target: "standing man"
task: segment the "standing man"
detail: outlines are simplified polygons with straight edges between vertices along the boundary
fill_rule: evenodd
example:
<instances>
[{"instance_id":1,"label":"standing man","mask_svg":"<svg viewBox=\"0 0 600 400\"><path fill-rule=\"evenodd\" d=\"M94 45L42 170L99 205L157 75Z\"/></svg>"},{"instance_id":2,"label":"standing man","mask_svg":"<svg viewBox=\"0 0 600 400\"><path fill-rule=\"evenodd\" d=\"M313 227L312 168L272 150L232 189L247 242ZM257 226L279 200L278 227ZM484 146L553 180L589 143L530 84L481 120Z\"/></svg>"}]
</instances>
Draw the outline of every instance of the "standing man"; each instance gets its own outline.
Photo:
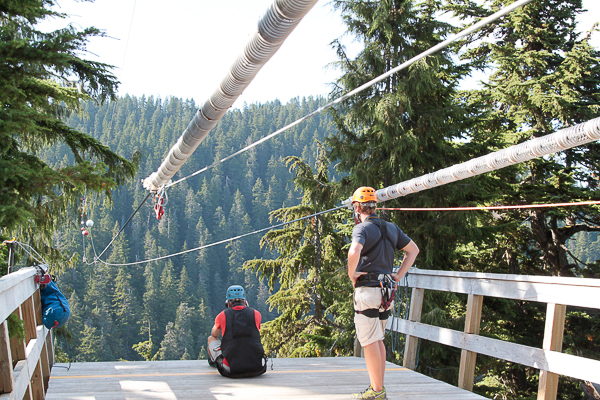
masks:
<instances>
[{"instance_id":1,"label":"standing man","mask_svg":"<svg viewBox=\"0 0 600 400\"><path fill-rule=\"evenodd\" d=\"M380 220L375 212L377 201L376 191L370 187L360 187L354 193L352 199L356 225L353 230L351 246L348 253L348 274L355 288L354 299L356 335L363 349L370 380L370 385L365 392L353 394L354 399L375 400L387 399L386 391L383 385L386 359L386 351L383 343L387 322L393 302L392 290L385 287L397 284L413 264L419 251L417 246L396 224ZM406 252L399 271L393 275L393 262L397 248Z\"/></svg>"},{"instance_id":2,"label":"standing man","mask_svg":"<svg viewBox=\"0 0 600 400\"><path fill-rule=\"evenodd\" d=\"M234 285L227 288L226 299L226 309L217 315L208 340L209 364L216 366L222 376L236 378L257 376L266 372L267 366L259 332L261 321L261 314L248 306L243 286ZM222 340L217 339L222 335Z\"/></svg>"}]
</instances>

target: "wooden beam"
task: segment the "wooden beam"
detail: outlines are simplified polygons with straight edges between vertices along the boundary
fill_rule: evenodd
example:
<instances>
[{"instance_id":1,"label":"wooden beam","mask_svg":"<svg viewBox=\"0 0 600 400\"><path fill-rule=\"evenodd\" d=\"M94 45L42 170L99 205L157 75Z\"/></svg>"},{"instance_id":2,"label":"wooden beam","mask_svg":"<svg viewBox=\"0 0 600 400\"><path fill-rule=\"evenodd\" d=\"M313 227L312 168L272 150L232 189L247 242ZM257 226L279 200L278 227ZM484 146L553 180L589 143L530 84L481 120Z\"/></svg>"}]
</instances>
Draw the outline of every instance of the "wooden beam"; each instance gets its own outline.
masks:
<instances>
[{"instance_id":1,"label":"wooden beam","mask_svg":"<svg viewBox=\"0 0 600 400\"><path fill-rule=\"evenodd\" d=\"M543 349L554 351L561 353L562 349L566 311L566 305L548 303L547 306L546 320L544 336ZM559 375L545 370L541 370L540 375L538 393L538 400L556 400L559 379Z\"/></svg>"},{"instance_id":2,"label":"wooden beam","mask_svg":"<svg viewBox=\"0 0 600 400\"><path fill-rule=\"evenodd\" d=\"M29 341L37 337L36 328L37 327L35 313L33 297L27 298L21 306L22 315L24 323L26 339L26 343L29 343Z\"/></svg>"},{"instance_id":3,"label":"wooden beam","mask_svg":"<svg viewBox=\"0 0 600 400\"><path fill-rule=\"evenodd\" d=\"M396 331L408 335L467 350L531 367L578 379L594 382L600 382L600 361L590 359L543 349L535 348L496 339L489 338L424 324L395 318L394 325Z\"/></svg>"},{"instance_id":4,"label":"wooden beam","mask_svg":"<svg viewBox=\"0 0 600 400\"><path fill-rule=\"evenodd\" d=\"M45 344L44 348L47 350L48 354L48 360L49 366L51 369L54 364L54 358L53 339L53 335L52 330L49 330L48 334L46 335Z\"/></svg>"},{"instance_id":5,"label":"wooden beam","mask_svg":"<svg viewBox=\"0 0 600 400\"><path fill-rule=\"evenodd\" d=\"M14 368L20 360L24 360L26 357L25 349L26 347L25 342L19 338L15 337L10 338L11 353L13 365ZM12 313L17 316L19 320L23 320L20 305L16 310Z\"/></svg>"},{"instance_id":6,"label":"wooden beam","mask_svg":"<svg viewBox=\"0 0 600 400\"><path fill-rule=\"evenodd\" d=\"M466 273L443 271L411 270L408 276L408 283L409 287L466 294L474 294L492 297L560 304L589 308L600 309L600 279L545 277L493 274Z\"/></svg>"},{"instance_id":7,"label":"wooden beam","mask_svg":"<svg viewBox=\"0 0 600 400\"><path fill-rule=\"evenodd\" d=\"M404 368L415 369L416 367L416 359L418 347L418 338L411 335L406 335L403 364ZM424 289L413 288L412 293L410 306L409 319L410 321L419 322L421 318L424 295Z\"/></svg>"},{"instance_id":8,"label":"wooden beam","mask_svg":"<svg viewBox=\"0 0 600 400\"><path fill-rule=\"evenodd\" d=\"M30 382L30 386L33 400L44 400L45 396L44 384L43 379L41 368L41 364L38 359L38 362L32 374Z\"/></svg>"},{"instance_id":9,"label":"wooden beam","mask_svg":"<svg viewBox=\"0 0 600 400\"><path fill-rule=\"evenodd\" d=\"M466 390L473 391L474 377L476 363L477 353L467 350L462 350L459 373L458 387ZM482 308L483 300L483 296L470 294L468 298L464 332L470 334L479 335Z\"/></svg>"},{"instance_id":10,"label":"wooden beam","mask_svg":"<svg viewBox=\"0 0 600 400\"><path fill-rule=\"evenodd\" d=\"M0 321L6 320L10 314L37 290L37 285L35 284L34 277L37 273L37 269L33 267L21 269L11 274L0 277Z\"/></svg>"},{"instance_id":11,"label":"wooden beam","mask_svg":"<svg viewBox=\"0 0 600 400\"><path fill-rule=\"evenodd\" d=\"M9 336L7 324L5 320L0 326L0 393L9 393L13 391L13 383L14 377L12 359Z\"/></svg>"},{"instance_id":12,"label":"wooden beam","mask_svg":"<svg viewBox=\"0 0 600 400\"><path fill-rule=\"evenodd\" d=\"M42 369L42 373L44 384L44 390L46 391L48 390L49 382L51 371L52 364L49 363L47 346L47 342L45 340L40 357L40 360Z\"/></svg>"}]
</instances>

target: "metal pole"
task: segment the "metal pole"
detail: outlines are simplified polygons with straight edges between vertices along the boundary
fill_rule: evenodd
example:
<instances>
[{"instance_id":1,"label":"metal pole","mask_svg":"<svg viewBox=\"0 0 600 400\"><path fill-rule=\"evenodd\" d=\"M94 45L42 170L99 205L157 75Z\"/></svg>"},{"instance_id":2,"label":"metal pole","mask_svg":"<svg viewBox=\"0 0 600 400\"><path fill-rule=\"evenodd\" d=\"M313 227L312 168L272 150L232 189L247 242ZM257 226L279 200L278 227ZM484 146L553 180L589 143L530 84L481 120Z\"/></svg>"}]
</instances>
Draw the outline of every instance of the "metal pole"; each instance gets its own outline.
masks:
<instances>
[{"instance_id":1,"label":"metal pole","mask_svg":"<svg viewBox=\"0 0 600 400\"><path fill-rule=\"evenodd\" d=\"M3 243L7 245L9 250L7 275L13 272L14 262L14 249L15 243L14 239L10 241L4 241Z\"/></svg>"}]
</instances>

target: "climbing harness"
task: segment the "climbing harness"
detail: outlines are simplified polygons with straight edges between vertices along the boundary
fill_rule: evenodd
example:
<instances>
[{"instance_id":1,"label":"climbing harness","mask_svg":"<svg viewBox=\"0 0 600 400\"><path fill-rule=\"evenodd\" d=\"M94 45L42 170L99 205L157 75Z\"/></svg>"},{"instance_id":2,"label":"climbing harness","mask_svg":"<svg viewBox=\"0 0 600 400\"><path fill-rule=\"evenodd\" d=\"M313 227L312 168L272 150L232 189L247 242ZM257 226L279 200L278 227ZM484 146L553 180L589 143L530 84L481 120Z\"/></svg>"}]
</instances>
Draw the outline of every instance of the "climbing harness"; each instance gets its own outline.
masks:
<instances>
[{"instance_id":1,"label":"climbing harness","mask_svg":"<svg viewBox=\"0 0 600 400\"><path fill-rule=\"evenodd\" d=\"M390 274L367 274L362 276L360 281L364 283L373 282L377 281L381 290L381 305L377 308L373 308L362 310L355 310L355 314L359 314L364 315L369 318L378 318L381 320L387 320L392 312L391 305L393 304L397 288L397 284ZM357 285L357 287L366 286L366 285Z\"/></svg>"}]
</instances>

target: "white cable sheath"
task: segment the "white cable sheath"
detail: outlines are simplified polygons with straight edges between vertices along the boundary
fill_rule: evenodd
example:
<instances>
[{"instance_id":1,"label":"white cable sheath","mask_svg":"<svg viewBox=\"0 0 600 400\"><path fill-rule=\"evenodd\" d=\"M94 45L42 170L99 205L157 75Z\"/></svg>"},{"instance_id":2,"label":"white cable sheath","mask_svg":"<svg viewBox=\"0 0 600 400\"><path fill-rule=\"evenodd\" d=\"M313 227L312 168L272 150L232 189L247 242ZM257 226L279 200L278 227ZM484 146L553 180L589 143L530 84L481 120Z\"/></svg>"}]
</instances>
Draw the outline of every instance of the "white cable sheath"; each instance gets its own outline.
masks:
<instances>
[{"instance_id":1,"label":"white cable sheath","mask_svg":"<svg viewBox=\"0 0 600 400\"><path fill-rule=\"evenodd\" d=\"M247 45L217 89L197 112L177 142L171 149L159 169L143 181L144 188L155 192L169 181L231 106L252 80L265 63L271 58L300 21L318 0L275 0L258 24L258 30Z\"/></svg>"},{"instance_id":2,"label":"white cable sheath","mask_svg":"<svg viewBox=\"0 0 600 400\"><path fill-rule=\"evenodd\" d=\"M600 118L596 118L583 123L560 130L552 134L525 142L466 162L384 188L376 191L378 202L382 202L471 177L547 155L600 140ZM351 197L341 203L351 208Z\"/></svg>"}]
</instances>

